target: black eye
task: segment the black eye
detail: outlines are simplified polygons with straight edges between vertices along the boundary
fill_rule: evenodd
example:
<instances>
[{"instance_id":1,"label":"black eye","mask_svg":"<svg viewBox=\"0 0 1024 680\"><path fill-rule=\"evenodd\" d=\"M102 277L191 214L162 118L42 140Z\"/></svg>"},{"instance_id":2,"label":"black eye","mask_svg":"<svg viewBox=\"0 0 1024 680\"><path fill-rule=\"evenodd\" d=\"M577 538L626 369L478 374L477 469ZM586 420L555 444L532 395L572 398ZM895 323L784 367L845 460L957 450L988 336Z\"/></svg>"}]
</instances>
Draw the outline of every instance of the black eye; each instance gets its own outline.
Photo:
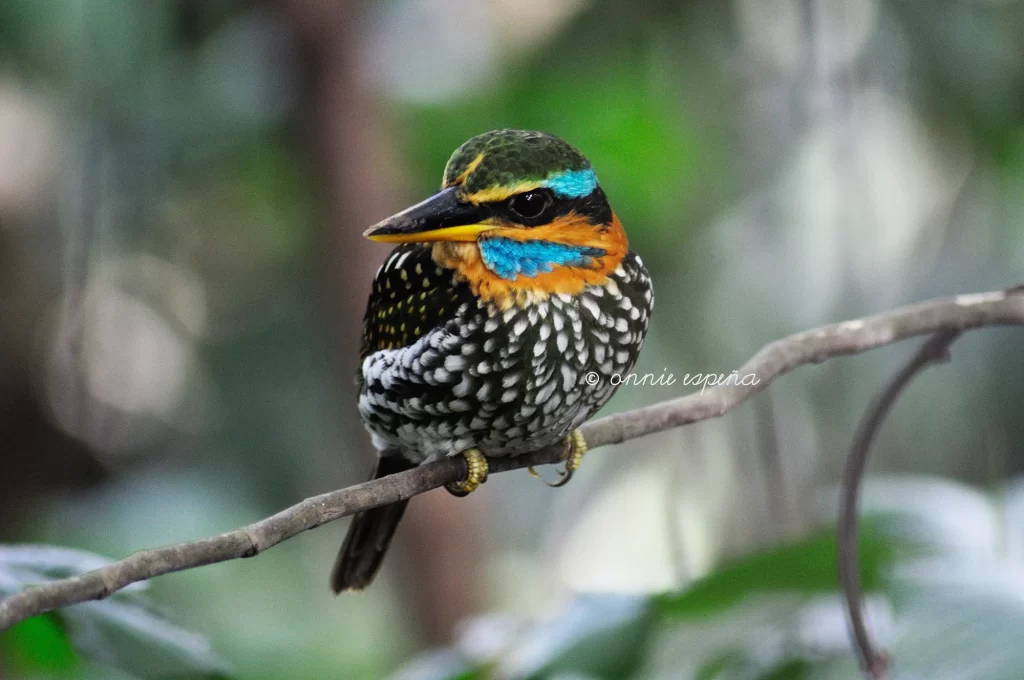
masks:
<instances>
[{"instance_id":1,"label":"black eye","mask_svg":"<svg viewBox=\"0 0 1024 680\"><path fill-rule=\"evenodd\" d=\"M510 209L517 215L523 218L530 219L540 216L551 203L551 196L545 192L539 191L532 191L517 195L511 198L509 204Z\"/></svg>"}]
</instances>

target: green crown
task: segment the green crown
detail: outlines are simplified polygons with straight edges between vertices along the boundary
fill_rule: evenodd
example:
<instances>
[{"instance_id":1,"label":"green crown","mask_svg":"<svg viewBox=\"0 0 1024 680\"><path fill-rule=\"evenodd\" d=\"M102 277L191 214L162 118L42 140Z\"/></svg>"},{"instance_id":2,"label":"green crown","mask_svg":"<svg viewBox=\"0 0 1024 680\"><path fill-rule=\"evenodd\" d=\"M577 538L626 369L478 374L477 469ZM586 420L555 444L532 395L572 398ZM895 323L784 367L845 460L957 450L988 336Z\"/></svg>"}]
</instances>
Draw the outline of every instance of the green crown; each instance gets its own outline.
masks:
<instances>
[{"instance_id":1,"label":"green crown","mask_svg":"<svg viewBox=\"0 0 1024 680\"><path fill-rule=\"evenodd\" d=\"M458 148L451 157L445 169L444 184L449 185L464 172L476 158L483 154L482 162L465 178L464 193L470 193L501 186L511 186L519 182L544 179L553 173L591 169L590 163L577 149L560 138L541 132L504 129L489 132L473 137Z\"/></svg>"}]
</instances>

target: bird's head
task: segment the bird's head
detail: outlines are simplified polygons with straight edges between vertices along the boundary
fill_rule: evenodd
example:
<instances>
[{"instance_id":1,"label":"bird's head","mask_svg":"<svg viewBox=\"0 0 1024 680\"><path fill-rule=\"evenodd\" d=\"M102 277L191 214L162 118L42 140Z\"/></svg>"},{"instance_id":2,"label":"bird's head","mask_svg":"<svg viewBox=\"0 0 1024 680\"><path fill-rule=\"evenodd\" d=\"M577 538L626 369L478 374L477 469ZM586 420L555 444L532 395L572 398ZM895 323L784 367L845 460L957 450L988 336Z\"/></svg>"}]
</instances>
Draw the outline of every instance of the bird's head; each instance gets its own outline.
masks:
<instances>
[{"instance_id":1,"label":"bird's head","mask_svg":"<svg viewBox=\"0 0 1024 680\"><path fill-rule=\"evenodd\" d=\"M457 149L446 166L441 192L371 227L364 235L373 240L396 243L416 242L433 244L433 258L438 264L455 270L481 299L494 302L504 308L514 304L525 305L553 294L576 294L589 284L601 285L618 266L628 249L625 233L610 207L588 160L570 144L547 133L500 129L474 137Z\"/></svg>"}]
</instances>

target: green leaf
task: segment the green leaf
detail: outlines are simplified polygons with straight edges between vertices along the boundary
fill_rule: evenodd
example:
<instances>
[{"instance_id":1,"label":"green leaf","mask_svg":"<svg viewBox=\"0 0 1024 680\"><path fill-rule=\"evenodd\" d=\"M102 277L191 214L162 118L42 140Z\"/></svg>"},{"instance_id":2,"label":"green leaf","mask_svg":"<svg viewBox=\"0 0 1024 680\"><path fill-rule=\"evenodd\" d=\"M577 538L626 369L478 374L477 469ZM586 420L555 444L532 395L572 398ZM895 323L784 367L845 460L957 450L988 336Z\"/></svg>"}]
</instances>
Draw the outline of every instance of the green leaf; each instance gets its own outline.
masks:
<instances>
[{"instance_id":1,"label":"green leaf","mask_svg":"<svg viewBox=\"0 0 1024 680\"><path fill-rule=\"evenodd\" d=\"M46 617L54 623L49 632L60 631L78 654L87 659L145 678L228 678L226 664L213 651L207 639L173 624L142 594L146 585L140 582L102 601L84 603L53 612ZM49 546L0 546L0 595L8 595L32 585L79 574L109 564L109 560L88 552ZM57 662L68 648L54 647ZM30 632L40 624L27 622ZM36 628L37 636L43 633Z\"/></svg>"},{"instance_id":2,"label":"green leaf","mask_svg":"<svg viewBox=\"0 0 1024 680\"><path fill-rule=\"evenodd\" d=\"M725 610L752 594L795 592L809 594L838 591L838 579L836 563L836 544L834 532L821 532L797 543L746 556L725 565L681 592L659 596L655 601L658 611L666 617L691 618L706 616ZM861 534L860 555L863 588L868 592L882 588L884 574L893 562L893 550L890 544L869 529Z\"/></svg>"},{"instance_id":3,"label":"green leaf","mask_svg":"<svg viewBox=\"0 0 1024 680\"><path fill-rule=\"evenodd\" d=\"M65 633L55 615L41 615L22 622L0 635L0 648L9 665L15 672L26 675L30 673L54 673L71 669L77 666L79 662Z\"/></svg>"}]
</instances>

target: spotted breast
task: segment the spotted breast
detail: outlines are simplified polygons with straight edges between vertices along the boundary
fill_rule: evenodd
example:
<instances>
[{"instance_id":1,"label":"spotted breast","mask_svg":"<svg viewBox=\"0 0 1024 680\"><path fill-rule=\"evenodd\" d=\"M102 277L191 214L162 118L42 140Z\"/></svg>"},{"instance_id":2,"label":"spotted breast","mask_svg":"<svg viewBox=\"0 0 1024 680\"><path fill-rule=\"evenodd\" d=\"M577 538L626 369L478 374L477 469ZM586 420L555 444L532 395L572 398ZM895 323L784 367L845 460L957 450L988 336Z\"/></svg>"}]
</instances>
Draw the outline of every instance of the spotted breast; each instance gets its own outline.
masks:
<instances>
[{"instance_id":1,"label":"spotted breast","mask_svg":"<svg viewBox=\"0 0 1024 680\"><path fill-rule=\"evenodd\" d=\"M490 456L514 455L542 448L560 441L603 406L615 389L610 376L630 372L636 360L647 328L652 299L651 282L638 255L630 251L602 285L589 285L578 295L556 294L524 306L514 305L504 310L473 295L467 284L433 261L429 247L410 243L396 248L378 272L365 322L360 411L378 449L394 448L414 463L475 448Z\"/></svg>"}]
</instances>

